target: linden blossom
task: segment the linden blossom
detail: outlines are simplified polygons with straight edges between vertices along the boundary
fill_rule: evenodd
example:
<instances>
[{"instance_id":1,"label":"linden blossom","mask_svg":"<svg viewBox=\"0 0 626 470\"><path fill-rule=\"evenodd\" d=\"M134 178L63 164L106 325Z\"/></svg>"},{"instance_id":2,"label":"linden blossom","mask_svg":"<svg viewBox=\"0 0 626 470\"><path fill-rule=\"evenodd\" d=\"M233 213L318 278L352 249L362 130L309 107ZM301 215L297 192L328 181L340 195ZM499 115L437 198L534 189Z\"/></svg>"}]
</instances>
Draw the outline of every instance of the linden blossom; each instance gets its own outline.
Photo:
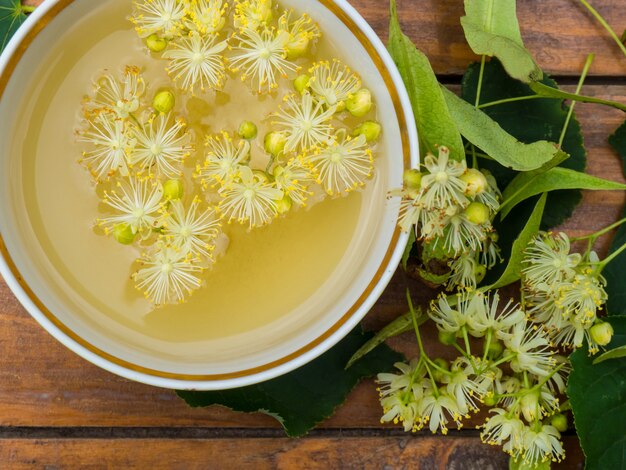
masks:
<instances>
[{"instance_id":1,"label":"linden blossom","mask_svg":"<svg viewBox=\"0 0 626 470\"><path fill-rule=\"evenodd\" d=\"M372 147L380 136L381 126L368 118L374 108L371 92L361 86L360 78L338 59L314 61L307 54L322 35L319 27L307 14L297 15L291 10L279 10L270 0L236 0L232 14L224 0L135 0L132 22L155 58L168 61L167 72L183 96L177 95L175 89L164 87L146 96L148 88L138 67L128 66L120 78L110 73L99 79L93 94L83 106L84 121L78 140L87 145L81 160L101 185L113 185L113 190L103 189L105 216L96 221L119 243L143 249L142 265L134 277L136 285L155 306L182 301L200 286L201 269L211 266L216 242L222 235L220 219L254 228L269 224L276 218L305 205L312 194L340 195L362 188L374 171ZM279 109L264 116L242 116L239 127L207 136L199 125L190 132L175 108L185 106L189 95L202 96L222 89L229 71L238 74L242 81L250 83L250 100L267 100L257 95L294 85L301 93L286 93ZM296 84L286 81L292 73L294 77L302 66L310 68L311 76L299 77ZM196 159L191 142L205 140L205 152ZM194 158L195 173L188 171L185 159ZM267 127L265 135L259 135L259 127L250 118Z\"/></svg>"}]
</instances>

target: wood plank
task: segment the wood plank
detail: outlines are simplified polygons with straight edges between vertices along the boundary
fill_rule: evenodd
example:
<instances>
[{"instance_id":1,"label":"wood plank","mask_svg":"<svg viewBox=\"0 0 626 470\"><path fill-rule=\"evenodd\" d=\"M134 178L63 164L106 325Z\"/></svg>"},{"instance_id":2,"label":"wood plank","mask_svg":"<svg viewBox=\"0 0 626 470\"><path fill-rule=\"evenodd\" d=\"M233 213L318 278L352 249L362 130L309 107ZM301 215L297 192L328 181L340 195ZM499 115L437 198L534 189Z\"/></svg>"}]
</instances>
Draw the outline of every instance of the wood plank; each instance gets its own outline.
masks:
<instances>
[{"instance_id":1,"label":"wood plank","mask_svg":"<svg viewBox=\"0 0 626 470\"><path fill-rule=\"evenodd\" d=\"M623 77L626 73L626 61L618 48L605 31L576 0L519 0L518 5L518 15L523 38L527 47L532 51L541 67L554 75L579 76L588 53L597 53L597 58L589 75L609 75ZM406 32L417 45L429 56L436 72L442 74L462 74L468 64L476 58L466 44L459 21L463 13L463 2L456 0L398 0L399 13ZM349 0L382 38L386 39L388 34L388 0ZM620 35L626 24L626 9L619 0L595 0L593 4ZM42 0L26 0L25 4L34 5L40 4Z\"/></svg>"},{"instance_id":2,"label":"wood plank","mask_svg":"<svg viewBox=\"0 0 626 470\"><path fill-rule=\"evenodd\" d=\"M349 438L345 437L292 439L197 439L187 440L165 439L32 439L12 439L0 440L0 464L14 470L39 468L88 469L112 468L169 469L203 469L210 468L229 469L252 468L256 470L305 468L309 470L356 469L475 470L504 470L508 468L507 456L497 448L484 445L476 438L413 436L384 438L378 437ZM570 438L567 443L569 457L563 464L552 467L572 470L582 468L580 451L576 449L574 440Z\"/></svg>"},{"instance_id":3,"label":"wood plank","mask_svg":"<svg viewBox=\"0 0 626 470\"><path fill-rule=\"evenodd\" d=\"M190 409L171 392L130 382L103 371L81 359L62 346L41 329L20 306L4 283L0 282L0 375L0 425L9 426L171 426L257 427L261 428L278 426L274 420L266 416L236 414L219 407L207 409ZM624 118L622 112L593 105L579 105L579 116L585 130L590 157L589 169L592 173L609 178L622 179L620 162L606 143L607 134L617 127ZM380 411L373 383L366 382L355 389L344 406L322 426L332 428L358 428L379 426ZM622 193L585 193L584 203L564 228L576 234L595 230L617 219L622 209L624 198ZM367 329L378 329L406 310L404 300L405 280L399 272L364 322ZM585 93L609 99L626 100L626 86L605 87L591 86L586 88ZM414 341L410 334L392 341L392 345L409 354L414 354ZM427 293L413 281L411 287L417 298ZM442 353L435 341L429 339L428 344L438 354ZM606 252L609 237L602 240L601 253ZM435 330L431 329L426 333L431 339L436 337Z\"/></svg>"}]
</instances>

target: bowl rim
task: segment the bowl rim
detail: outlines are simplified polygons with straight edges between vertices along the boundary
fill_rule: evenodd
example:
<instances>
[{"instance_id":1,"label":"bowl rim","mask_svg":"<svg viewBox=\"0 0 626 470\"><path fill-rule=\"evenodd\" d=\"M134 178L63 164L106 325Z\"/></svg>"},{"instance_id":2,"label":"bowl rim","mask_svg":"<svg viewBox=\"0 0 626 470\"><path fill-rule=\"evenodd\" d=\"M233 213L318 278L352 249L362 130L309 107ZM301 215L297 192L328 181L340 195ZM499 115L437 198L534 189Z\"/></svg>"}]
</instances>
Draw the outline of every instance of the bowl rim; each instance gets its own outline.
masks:
<instances>
[{"instance_id":1,"label":"bowl rim","mask_svg":"<svg viewBox=\"0 0 626 470\"><path fill-rule=\"evenodd\" d=\"M368 286L351 308L324 333L298 350L271 362L254 368L222 374L201 375L179 374L152 369L128 362L102 350L82 338L69 328L46 307L22 277L9 252L0 233L0 273L11 290L30 315L50 334L70 350L92 363L114 374L139 382L163 388L194 390L220 390L245 386L265 381L287 373L315 359L337 343L356 327L378 299L390 281L401 259L409 237L396 227L383 260ZM411 104L407 91L397 68L379 37L360 14L345 0L317 0L338 18L362 44L384 80L394 106L402 138L403 157L405 169L414 168L419 162L418 136ZM0 58L0 100L18 64L30 45L45 26L76 0L45 0L26 20L7 45Z\"/></svg>"}]
</instances>

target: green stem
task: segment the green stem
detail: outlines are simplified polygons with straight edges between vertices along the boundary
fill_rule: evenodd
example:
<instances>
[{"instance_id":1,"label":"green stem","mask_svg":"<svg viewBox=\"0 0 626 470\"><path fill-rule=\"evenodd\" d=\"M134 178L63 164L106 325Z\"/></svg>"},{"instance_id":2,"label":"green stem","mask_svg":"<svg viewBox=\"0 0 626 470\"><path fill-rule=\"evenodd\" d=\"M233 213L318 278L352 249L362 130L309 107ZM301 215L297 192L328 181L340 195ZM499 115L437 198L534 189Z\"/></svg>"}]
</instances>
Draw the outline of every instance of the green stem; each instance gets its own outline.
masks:
<instances>
[{"instance_id":1,"label":"green stem","mask_svg":"<svg viewBox=\"0 0 626 470\"><path fill-rule=\"evenodd\" d=\"M477 108L479 107L482 90L482 85L486 60L486 56L482 54L478 81L477 90L476 94L475 107Z\"/></svg>"},{"instance_id":2,"label":"green stem","mask_svg":"<svg viewBox=\"0 0 626 470\"><path fill-rule=\"evenodd\" d=\"M507 356L494 363L489 366L491 367L495 367L503 363L508 362L514 358L515 358L515 354L513 354L508 356Z\"/></svg>"},{"instance_id":3,"label":"green stem","mask_svg":"<svg viewBox=\"0 0 626 470\"><path fill-rule=\"evenodd\" d=\"M511 98L503 99L495 101L482 104L478 106L478 109L482 109L498 105L510 103L514 102L530 100L537 99L547 99L539 95L529 95L527 96L523 96Z\"/></svg>"},{"instance_id":4,"label":"green stem","mask_svg":"<svg viewBox=\"0 0 626 470\"><path fill-rule=\"evenodd\" d=\"M615 32L601 15L589 4L587 0L579 0L588 10L600 23L606 30L618 45L626 57L626 47Z\"/></svg>"},{"instance_id":5,"label":"green stem","mask_svg":"<svg viewBox=\"0 0 626 470\"><path fill-rule=\"evenodd\" d=\"M575 94L577 95L580 94L582 87L595 56L594 54L589 54L585 63L585 65L581 74ZM562 147L573 113L577 101L572 101L560 136L559 143L559 147Z\"/></svg>"},{"instance_id":6,"label":"green stem","mask_svg":"<svg viewBox=\"0 0 626 470\"><path fill-rule=\"evenodd\" d=\"M590 239L596 239L605 234L622 225L626 222L626 218L624 218L617 222L616 222L609 226L591 234L584 236L580 237L576 237L570 238L570 241L580 241Z\"/></svg>"},{"instance_id":7,"label":"green stem","mask_svg":"<svg viewBox=\"0 0 626 470\"><path fill-rule=\"evenodd\" d=\"M487 355L488 357L489 348L491 344L492 332L491 328L487 331L487 335L484 348L484 352L482 361L486 363Z\"/></svg>"},{"instance_id":8,"label":"green stem","mask_svg":"<svg viewBox=\"0 0 626 470\"><path fill-rule=\"evenodd\" d=\"M37 7L36 6L28 5L21 5L21 9L23 13L28 14L34 12Z\"/></svg>"},{"instance_id":9,"label":"green stem","mask_svg":"<svg viewBox=\"0 0 626 470\"><path fill-rule=\"evenodd\" d=\"M598 273L602 271L609 263L619 256L622 252L626 250L626 243L619 248L598 264Z\"/></svg>"}]
</instances>

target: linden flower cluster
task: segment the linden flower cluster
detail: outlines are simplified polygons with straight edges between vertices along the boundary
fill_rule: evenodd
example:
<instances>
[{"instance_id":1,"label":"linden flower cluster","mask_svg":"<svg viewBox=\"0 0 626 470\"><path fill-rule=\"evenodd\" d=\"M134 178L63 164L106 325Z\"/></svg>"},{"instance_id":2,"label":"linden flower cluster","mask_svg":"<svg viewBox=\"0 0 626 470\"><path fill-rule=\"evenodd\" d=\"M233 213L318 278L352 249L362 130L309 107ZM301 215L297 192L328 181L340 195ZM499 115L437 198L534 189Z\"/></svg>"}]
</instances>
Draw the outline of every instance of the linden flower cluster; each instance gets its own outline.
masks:
<instances>
[{"instance_id":1,"label":"linden flower cluster","mask_svg":"<svg viewBox=\"0 0 626 470\"><path fill-rule=\"evenodd\" d=\"M486 271L494 266L499 258L499 250L496 243L498 238L492 226L492 221L500 207L499 201L501 196L494 178L486 172L467 167L466 161L451 160L448 148L440 146L437 158L431 154L426 155L421 169L410 170L404 174L404 189L390 193L402 198L400 209L401 214L399 225L405 233L415 229L416 238L422 243L422 259L425 265L432 259L448 260L448 271L437 278L426 272L424 277L439 284L447 283L449 289L464 288L474 288L484 278Z\"/></svg>"},{"instance_id":2,"label":"linden flower cluster","mask_svg":"<svg viewBox=\"0 0 626 470\"><path fill-rule=\"evenodd\" d=\"M523 275L523 297L529 313L534 322L542 324L549 333L554 343L558 346L580 348L586 339L590 354L598 353L600 346L605 346L610 342L613 332L611 325L598 320L598 316L607 300L607 294L604 288L606 282L601 273L604 264L600 262L595 252L591 251L584 257L580 254L571 252L570 240L564 232L556 234L541 232L531 242L525 252Z\"/></svg>"},{"instance_id":3,"label":"linden flower cluster","mask_svg":"<svg viewBox=\"0 0 626 470\"><path fill-rule=\"evenodd\" d=\"M552 461L560 461L565 457L560 435L567 427L566 417L561 414L558 396L565 391L567 372L567 360L552 349L549 336L527 319L525 312L510 300L502 307L498 292L488 295L475 291L464 291L451 297L441 296L431 304L427 315L438 326L440 341L454 348L462 354L452 361L430 358L424 351L418 325L414 322L420 353L419 359L409 364L395 364L400 373L379 374L377 379L383 413L382 422L401 423L405 431L415 431L428 427L433 434L439 431L446 435L450 422L461 428L463 420L483 407L489 408L492 415L482 426L481 439L488 444L499 445L516 460L521 460L529 466ZM484 343L479 353L471 345L470 338L480 338Z\"/></svg>"},{"instance_id":4,"label":"linden flower cluster","mask_svg":"<svg viewBox=\"0 0 626 470\"><path fill-rule=\"evenodd\" d=\"M127 67L120 78L109 73L97 80L93 94L85 99L79 141L87 147L81 160L94 177L106 216L97 220L98 227L124 245L134 245L141 253L138 270L132 275L137 288L156 306L182 302L202 285L202 272L213 264L217 237L227 238L221 229L221 222L235 222L253 228L270 224L274 219L306 204L313 195L317 201L326 197L346 194L363 187L374 171L373 148L382 131L381 125L365 119L375 111L371 92L362 86L360 77L338 59L313 61L307 54L322 36L318 27L307 14L299 16L267 0L238 0L232 5L220 0L136 0L131 21L151 52L170 62L166 71L181 91L197 95L221 90L229 76L238 76L251 87L250 100L260 100L258 93L275 93L279 87L292 89L270 116L258 116L270 131L261 136L256 123L244 119L238 129L207 135L195 128L192 136L183 119L173 113L178 98L173 89L159 89L148 101L148 87L138 67ZM191 142L204 142L204 148L196 152ZM179 94L184 108L187 93Z\"/></svg>"},{"instance_id":5,"label":"linden flower cluster","mask_svg":"<svg viewBox=\"0 0 626 470\"><path fill-rule=\"evenodd\" d=\"M222 89L231 72L238 74L242 81L250 83L251 87L259 93L268 93L278 88L278 80L301 70L297 60L305 55L321 35L319 28L307 14L296 16L290 9L281 13L271 0L235 0L234 6L222 0L144 0L135 2L134 12L131 18L140 37L144 38L149 49L169 62L167 71L180 88L193 93Z\"/></svg>"},{"instance_id":6,"label":"linden flower cluster","mask_svg":"<svg viewBox=\"0 0 626 470\"><path fill-rule=\"evenodd\" d=\"M215 240L220 232L220 223L215 210L197 197L183 199L183 162L192 152L191 139L183 120L169 113L161 113L145 104L146 85L137 67L127 67L119 79L112 75L105 75L96 82L93 94L85 100L83 112L83 125L78 139L88 147L81 161L90 171L96 183L96 189L109 215L96 221L97 225L119 242L126 245L136 244L141 249L140 266L133 276L137 286L155 305L180 302L201 286L200 274L211 264ZM159 99L152 105L158 107Z\"/></svg>"}]
</instances>

